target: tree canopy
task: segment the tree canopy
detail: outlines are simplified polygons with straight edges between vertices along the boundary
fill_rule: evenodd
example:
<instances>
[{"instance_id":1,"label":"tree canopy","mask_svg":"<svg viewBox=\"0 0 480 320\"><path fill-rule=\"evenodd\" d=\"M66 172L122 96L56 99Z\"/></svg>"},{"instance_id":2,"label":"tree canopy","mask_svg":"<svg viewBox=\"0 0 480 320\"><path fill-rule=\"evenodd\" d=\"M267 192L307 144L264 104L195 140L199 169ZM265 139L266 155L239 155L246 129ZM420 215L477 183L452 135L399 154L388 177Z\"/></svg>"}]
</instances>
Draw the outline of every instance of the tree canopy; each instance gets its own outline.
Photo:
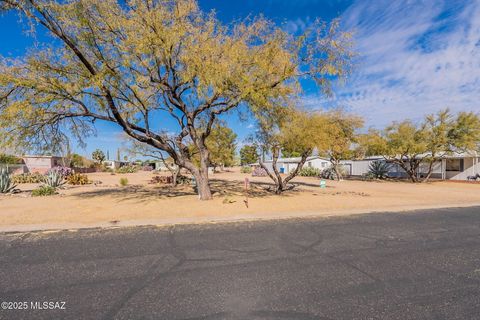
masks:
<instances>
[{"instance_id":1,"label":"tree canopy","mask_svg":"<svg viewBox=\"0 0 480 320\"><path fill-rule=\"evenodd\" d=\"M240 159L241 165L246 165L254 163L258 161L258 158L257 147L253 145L244 145L240 150Z\"/></svg>"},{"instance_id":2,"label":"tree canopy","mask_svg":"<svg viewBox=\"0 0 480 320\"><path fill-rule=\"evenodd\" d=\"M132 0L125 2L110 0L75 0L69 1L33 0L0 0L0 9L16 11L29 22L34 31L38 26L47 30L56 41L39 44L20 59L3 59L0 65L0 132L3 136L2 144L20 144L27 148L55 148L70 137L82 142L85 137L94 133L96 120L114 123L132 138L164 151L179 165L187 169L196 177L200 199L211 199L211 194L208 182L208 164L209 152L205 142L218 118L242 105L258 114L275 107L290 105L300 91L299 80L303 78L313 79L321 90L327 93L331 91L331 81L348 73L351 55L349 34L339 31L337 20L329 25L316 21L303 35L293 36L264 18L251 18L226 27L211 13L205 13L200 10L195 0ZM193 162L189 150L189 144L194 144L201 154L198 166ZM165 124L173 122L177 125L174 131Z\"/></svg>"},{"instance_id":3,"label":"tree canopy","mask_svg":"<svg viewBox=\"0 0 480 320\"><path fill-rule=\"evenodd\" d=\"M277 114L273 117L271 116L266 119L260 119L258 125L259 126L256 138L256 143L259 149L266 153L270 154L272 158L272 168L267 167L260 159L260 165L264 169L275 184L275 192L280 193L288 188L288 183L299 173L307 159L315 149L325 149L328 137L328 119L323 113L302 111L295 109L279 109ZM283 178L277 167L277 161L284 149L289 150L294 150L300 154L300 160L296 168L289 173Z\"/></svg>"}]
</instances>

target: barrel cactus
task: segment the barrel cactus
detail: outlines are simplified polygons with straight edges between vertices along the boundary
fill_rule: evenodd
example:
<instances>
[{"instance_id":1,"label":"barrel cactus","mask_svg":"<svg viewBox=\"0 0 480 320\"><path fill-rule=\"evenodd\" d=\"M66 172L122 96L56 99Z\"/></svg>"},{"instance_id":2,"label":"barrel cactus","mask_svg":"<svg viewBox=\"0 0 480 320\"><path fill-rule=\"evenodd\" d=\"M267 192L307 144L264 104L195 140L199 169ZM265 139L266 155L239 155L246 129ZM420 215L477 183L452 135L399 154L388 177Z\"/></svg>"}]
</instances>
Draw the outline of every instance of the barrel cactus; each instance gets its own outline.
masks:
<instances>
[{"instance_id":1,"label":"barrel cactus","mask_svg":"<svg viewBox=\"0 0 480 320\"><path fill-rule=\"evenodd\" d=\"M7 193L11 192L15 189L16 185L14 184L13 183L11 176L9 173L7 168L0 168L0 193Z\"/></svg>"}]
</instances>

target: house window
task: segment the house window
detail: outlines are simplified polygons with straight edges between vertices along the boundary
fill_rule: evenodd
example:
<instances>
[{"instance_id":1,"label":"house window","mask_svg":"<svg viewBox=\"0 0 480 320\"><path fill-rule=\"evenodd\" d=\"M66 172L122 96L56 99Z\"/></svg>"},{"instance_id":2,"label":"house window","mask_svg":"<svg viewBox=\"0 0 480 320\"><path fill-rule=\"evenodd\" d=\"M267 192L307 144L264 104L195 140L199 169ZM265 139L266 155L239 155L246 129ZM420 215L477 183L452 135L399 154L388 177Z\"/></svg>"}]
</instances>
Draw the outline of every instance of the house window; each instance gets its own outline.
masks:
<instances>
[{"instance_id":1,"label":"house window","mask_svg":"<svg viewBox=\"0 0 480 320\"><path fill-rule=\"evenodd\" d=\"M447 159L446 162L446 171L463 171L463 159Z\"/></svg>"},{"instance_id":2,"label":"house window","mask_svg":"<svg viewBox=\"0 0 480 320\"><path fill-rule=\"evenodd\" d=\"M321 165L322 168L325 168L326 167L326 163L324 162L322 162Z\"/></svg>"},{"instance_id":3,"label":"house window","mask_svg":"<svg viewBox=\"0 0 480 320\"><path fill-rule=\"evenodd\" d=\"M308 167L312 168L310 167L312 167L312 163L310 162L308 162Z\"/></svg>"}]
</instances>

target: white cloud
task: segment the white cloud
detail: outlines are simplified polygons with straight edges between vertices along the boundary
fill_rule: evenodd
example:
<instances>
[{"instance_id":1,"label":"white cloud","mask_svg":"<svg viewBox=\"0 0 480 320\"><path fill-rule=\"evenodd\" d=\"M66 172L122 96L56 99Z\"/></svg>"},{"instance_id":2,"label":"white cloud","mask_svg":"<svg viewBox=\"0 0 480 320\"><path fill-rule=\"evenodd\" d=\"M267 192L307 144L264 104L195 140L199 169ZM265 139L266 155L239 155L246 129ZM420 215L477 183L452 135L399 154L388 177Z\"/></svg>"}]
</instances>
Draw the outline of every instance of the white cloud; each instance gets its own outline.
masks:
<instances>
[{"instance_id":1,"label":"white cloud","mask_svg":"<svg viewBox=\"0 0 480 320\"><path fill-rule=\"evenodd\" d=\"M471 1L459 2L444 0L446 1L357 1L342 16L346 29L356 29L355 36L359 58L357 70L344 87L337 88L335 98L329 101L311 96L305 98L305 104L312 106L317 105L334 104L348 107L351 111L363 115L369 125L380 127L394 120L410 119L417 120L425 114L447 107L454 111L480 111L480 1Z\"/></svg>"}]
</instances>

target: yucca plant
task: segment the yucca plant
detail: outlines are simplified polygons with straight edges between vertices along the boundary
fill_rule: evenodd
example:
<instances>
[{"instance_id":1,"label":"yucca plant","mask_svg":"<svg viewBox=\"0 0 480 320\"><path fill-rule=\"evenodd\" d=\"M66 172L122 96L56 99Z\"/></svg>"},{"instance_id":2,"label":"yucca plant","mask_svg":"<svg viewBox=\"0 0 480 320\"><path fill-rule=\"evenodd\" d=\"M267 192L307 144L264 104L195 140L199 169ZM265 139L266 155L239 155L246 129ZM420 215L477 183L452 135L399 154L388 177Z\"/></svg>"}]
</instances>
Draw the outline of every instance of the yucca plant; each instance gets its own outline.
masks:
<instances>
[{"instance_id":1,"label":"yucca plant","mask_svg":"<svg viewBox=\"0 0 480 320\"><path fill-rule=\"evenodd\" d=\"M53 170L48 172L45 176L44 181L45 185L46 185L53 188L57 188L65 184L65 178L61 171Z\"/></svg>"},{"instance_id":2,"label":"yucca plant","mask_svg":"<svg viewBox=\"0 0 480 320\"><path fill-rule=\"evenodd\" d=\"M373 161L369 166L369 174L371 174L374 178L379 179L384 179L388 177L388 174L391 167L387 162L383 161Z\"/></svg>"},{"instance_id":3,"label":"yucca plant","mask_svg":"<svg viewBox=\"0 0 480 320\"><path fill-rule=\"evenodd\" d=\"M11 192L15 189L16 185L13 182L7 168L0 168L0 193L7 193Z\"/></svg>"}]
</instances>

